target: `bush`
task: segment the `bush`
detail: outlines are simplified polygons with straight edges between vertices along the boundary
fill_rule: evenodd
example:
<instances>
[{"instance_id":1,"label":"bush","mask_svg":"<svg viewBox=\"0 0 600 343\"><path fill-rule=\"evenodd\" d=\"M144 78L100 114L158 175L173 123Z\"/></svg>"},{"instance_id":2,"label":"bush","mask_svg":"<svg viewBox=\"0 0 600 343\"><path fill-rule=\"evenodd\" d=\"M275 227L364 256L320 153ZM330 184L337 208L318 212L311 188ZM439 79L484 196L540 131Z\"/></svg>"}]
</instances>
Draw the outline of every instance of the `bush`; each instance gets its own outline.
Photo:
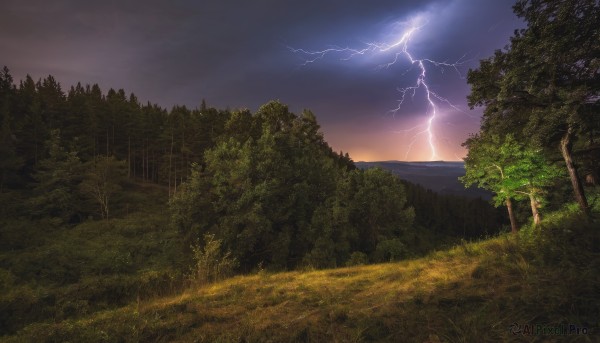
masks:
<instances>
[{"instance_id":1,"label":"bush","mask_svg":"<svg viewBox=\"0 0 600 343\"><path fill-rule=\"evenodd\" d=\"M194 264L191 271L191 281L197 284L208 282L215 282L232 275L234 270L238 265L237 260L231 256L231 251L223 253L221 247L222 241L214 239L214 234L206 234L204 237L204 248L200 247L199 242L191 246L193 254Z\"/></svg>"},{"instance_id":2,"label":"bush","mask_svg":"<svg viewBox=\"0 0 600 343\"><path fill-rule=\"evenodd\" d=\"M305 255L303 259L303 263L304 267L314 268L319 269L329 268L333 268L337 267L336 255L335 248L335 243L329 238L323 237L317 239L313 248L309 253Z\"/></svg>"},{"instance_id":3,"label":"bush","mask_svg":"<svg viewBox=\"0 0 600 343\"><path fill-rule=\"evenodd\" d=\"M392 238L394 239L382 240L377 244L374 256L377 262L386 262L397 261L405 257L407 253L405 245L397 238Z\"/></svg>"},{"instance_id":4,"label":"bush","mask_svg":"<svg viewBox=\"0 0 600 343\"><path fill-rule=\"evenodd\" d=\"M350 257L346 263L346 266L355 266L368 264L368 257L365 253L357 251L352 253Z\"/></svg>"}]
</instances>

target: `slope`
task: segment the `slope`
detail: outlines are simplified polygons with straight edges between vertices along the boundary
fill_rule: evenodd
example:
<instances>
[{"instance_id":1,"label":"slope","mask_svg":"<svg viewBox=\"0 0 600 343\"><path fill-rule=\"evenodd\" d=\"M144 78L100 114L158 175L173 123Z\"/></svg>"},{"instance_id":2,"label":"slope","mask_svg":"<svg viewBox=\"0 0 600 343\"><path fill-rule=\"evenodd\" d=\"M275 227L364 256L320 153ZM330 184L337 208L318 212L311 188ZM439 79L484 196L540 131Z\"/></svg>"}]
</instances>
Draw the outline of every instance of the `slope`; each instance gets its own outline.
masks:
<instances>
[{"instance_id":1,"label":"slope","mask_svg":"<svg viewBox=\"0 0 600 343\"><path fill-rule=\"evenodd\" d=\"M518 236L504 235L481 242L460 244L449 250L433 253L424 258L394 263L316 271L302 271L272 274L262 272L252 275L235 277L218 283L194 287L178 295L133 303L121 308L61 322L32 324L6 341L36 341L55 342L70 341L103 342L109 341L180 342L307 342L336 341L346 342L385 341L431 342L564 341L593 342L599 339L597 315L600 311L600 259L598 222L587 221L577 213L574 205L547 217L542 229L524 228Z\"/></svg>"}]
</instances>

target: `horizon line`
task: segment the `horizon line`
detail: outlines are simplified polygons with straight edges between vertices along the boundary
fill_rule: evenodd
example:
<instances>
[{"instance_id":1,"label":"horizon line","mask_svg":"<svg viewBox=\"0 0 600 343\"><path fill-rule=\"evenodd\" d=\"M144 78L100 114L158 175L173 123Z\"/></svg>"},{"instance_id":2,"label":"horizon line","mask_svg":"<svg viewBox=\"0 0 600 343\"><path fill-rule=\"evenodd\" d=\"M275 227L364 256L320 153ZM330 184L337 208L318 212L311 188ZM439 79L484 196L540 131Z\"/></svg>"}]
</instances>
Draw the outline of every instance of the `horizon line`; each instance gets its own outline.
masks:
<instances>
[{"instance_id":1,"label":"horizon line","mask_svg":"<svg viewBox=\"0 0 600 343\"><path fill-rule=\"evenodd\" d=\"M427 163L446 162L464 162L464 160L435 160L431 161L417 160L408 161L404 160L377 160L367 161L362 160L353 162L358 163L364 162L363 163L384 162L393 162L414 163Z\"/></svg>"}]
</instances>

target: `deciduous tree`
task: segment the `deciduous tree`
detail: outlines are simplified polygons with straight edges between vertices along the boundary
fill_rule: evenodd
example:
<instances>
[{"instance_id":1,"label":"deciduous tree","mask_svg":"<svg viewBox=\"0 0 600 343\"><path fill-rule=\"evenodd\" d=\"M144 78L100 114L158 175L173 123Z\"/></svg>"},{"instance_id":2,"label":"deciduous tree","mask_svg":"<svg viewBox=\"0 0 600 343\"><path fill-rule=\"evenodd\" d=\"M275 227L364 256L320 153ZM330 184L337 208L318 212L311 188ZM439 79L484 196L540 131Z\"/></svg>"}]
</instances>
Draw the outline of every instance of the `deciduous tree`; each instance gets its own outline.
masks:
<instances>
[{"instance_id":1,"label":"deciduous tree","mask_svg":"<svg viewBox=\"0 0 600 343\"><path fill-rule=\"evenodd\" d=\"M516 133L519 139L530 139L542 146L551 146L560 151L570 178L575 197L582 211L589 214L589 208L573 152L573 146L579 135L595 125L589 125L589 118L593 112L587 109L599 106L600 92L600 35L597 24L600 20L600 2L593 0L519 0L514 7L515 13L527 23L527 28L516 31L507 50L497 51L494 56L481 62L480 67L469 72L468 81L472 86L469 102L470 106L486 106L482 128L498 134Z\"/></svg>"},{"instance_id":2,"label":"deciduous tree","mask_svg":"<svg viewBox=\"0 0 600 343\"><path fill-rule=\"evenodd\" d=\"M84 178L80 186L81 191L96 202L99 207L102 218L107 220L109 217L111 200L113 195L121 189L120 184L127 173L126 164L122 161L118 160L112 156L103 156L87 163L87 171L84 175Z\"/></svg>"}]
</instances>

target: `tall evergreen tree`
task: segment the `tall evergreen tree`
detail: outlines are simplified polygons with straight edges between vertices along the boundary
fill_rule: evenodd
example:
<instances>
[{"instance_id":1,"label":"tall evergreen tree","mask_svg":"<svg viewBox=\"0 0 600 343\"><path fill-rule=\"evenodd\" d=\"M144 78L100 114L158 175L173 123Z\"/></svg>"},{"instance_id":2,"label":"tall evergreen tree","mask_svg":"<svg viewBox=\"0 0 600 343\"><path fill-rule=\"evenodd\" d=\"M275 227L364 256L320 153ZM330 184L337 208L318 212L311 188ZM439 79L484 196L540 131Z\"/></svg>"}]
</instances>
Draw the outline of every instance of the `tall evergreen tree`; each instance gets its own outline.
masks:
<instances>
[{"instance_id":1,"label":"tall evergreen tree","mask_svg":"<svg viewBox=\"0 0 600 343\"><path fill-rule=\"evenodd\" d=\"M15 144L16 138L13 132L14 121L11 112L11 106L15 96L15 91L12 77L6 65L0 72L0 118L1 122L0 133L0 193L4 190L5 184L15 177L23 163L22 159L17 153Z\"/></svg>"},{"instance_id":2,"label":"tall evergreen tree","mask_svg":"<svg viewBox=\"0 0 600 343\"><path fill-rule=\"evenodd\" d=\"M67 151L62 145L60 131L57 129L51 131L50 138L46 143L46 147L48 151L48 158L42 160L34 176L38 184L34 188L34 196L31 200L32 214L36 217L42 217L49 216L60 219L64 222L70 222L82 220L79 216L81 213L81 200L78 195L77 186L81 181L82 165L75 151Z\"/></svg>"}]
</instances>

